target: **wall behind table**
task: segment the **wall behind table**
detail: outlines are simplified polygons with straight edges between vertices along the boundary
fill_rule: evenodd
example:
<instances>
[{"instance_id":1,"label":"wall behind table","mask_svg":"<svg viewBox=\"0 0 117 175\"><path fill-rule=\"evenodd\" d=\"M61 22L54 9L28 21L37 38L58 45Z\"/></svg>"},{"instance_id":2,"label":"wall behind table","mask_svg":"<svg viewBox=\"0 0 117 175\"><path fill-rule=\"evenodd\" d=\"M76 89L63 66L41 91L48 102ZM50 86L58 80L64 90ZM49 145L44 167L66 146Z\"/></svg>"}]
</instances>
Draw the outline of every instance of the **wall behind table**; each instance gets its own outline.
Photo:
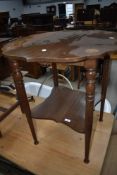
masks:
<instances>
[{"instance_id":1,"label":"wall behind table","mask_svg":"<svg viewBox=\"0 0 117 175\"><path fill-rule=\"evenodd\" d=\"M102 6L100 7L108 6L113 3L117 3L117 0L87 0L86 3L88 5L96 4L100 4Z\"/></svg>"},{"instance_id":2,"label":"wall behind table","mask_svg":"<svg viewBox=\"0 0 117 175\"><path fill-rule=\"evenodd\" d=\"M26 1L30 3L29 4L24 6L24 11L22 12L26 14L29 13L41 13L42 14L48 12L46 10L47 6L51 6L55 5L56 7L56 16L59 16L58 8L58 4L61 4L65 2L63 1L64 2L60 2L62 1L54 3L53 1L53 3L39 4L38 5L38 0L28 0ZM73 4L78 3L82 3L85 1L83 0L73 0L75 1L72 0L68 2L71 3L75 3ZM34 3L35 1L35 5Z\"/></svg>"},{"instance_id":3,"label":"wall behind table","mask_svg":"<svg viewBox=\"0 0 117 175\"><path fill-rule=\"evenodd\" d=\"M18 19L21 15L24 7L23 8L23 4L21 0L0 0L0 12L4 12L9 11L11 19L12 18L17 18L18 16Z\"/></svg>"},{"instance_id":4,"label":"wall behind table","mask_svg":"<svg viewBox=\"0 0 117 175\"><path fill-rule=\"evenodd\" d=\"M114 111L116 104L117 106L117 75L116 77L117 73L117 60L112 60L110 72L109 78L109 82L107 92L107 98L111 104L112 110L113 113L113 109Z\"/></svg>"},{"instance_id":5,"label":"wall behind table","mask_svg":"<svg viewBox=\"0 0 117 175\"><path fill-rule=\"evenodd\" d=\"M65 2L63 1L64 2L50 3L42 4L38 4L38 0L28 0L26 1L30 4L24 6L24 7L23 13L25 14L30 13L46 13L46 7L48 6L55 5L56 7L56 16L59 16L58 8L58 4L61 4ZM69 3L73 3L75 4L80 3L84 3L84 6L89 5L96 4L100 4L101 6L102 7L107 6L114 2L116 2L117 4L117 0L99 0L101 1L97 0L86 0L88 1L80 0L74 0L69 1Z\"/></svg>"},{"instance_id":6,"label":"wall behind table","mask_svg":"<svg viewBox=\"0 0 117 175\"><path fill-rule=\"evenodd\" d=\"M55 5L57 7L57 4L58 3L51 3L47 4L38 4L32 5L28 4L30 5L25 5L24 8L23 14L34 13L41 13L42 14L47 13L46 9L48 5L49 6L53 5L51 6ZM56 9L56 14L58 17L58 8L57 8Z\"/></svg>"}]
</instances>

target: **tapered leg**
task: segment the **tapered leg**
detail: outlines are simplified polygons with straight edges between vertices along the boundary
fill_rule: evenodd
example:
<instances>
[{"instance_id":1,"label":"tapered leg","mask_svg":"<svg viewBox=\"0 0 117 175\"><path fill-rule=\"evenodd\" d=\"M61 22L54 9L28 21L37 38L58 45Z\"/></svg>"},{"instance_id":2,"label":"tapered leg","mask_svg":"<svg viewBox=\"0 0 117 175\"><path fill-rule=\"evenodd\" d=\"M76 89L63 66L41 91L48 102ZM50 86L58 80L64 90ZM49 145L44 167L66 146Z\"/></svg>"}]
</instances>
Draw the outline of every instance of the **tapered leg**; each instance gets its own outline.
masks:
<instances>
[{"instance_id":1,"label":"tapered leg","mask_svg":"<svg viewBox=\"0 0 117 175\"><path fill-rule=\"evenodd\" d=\"M31 112L29 104L25 90L23 80L22 75L18 66L18 63L16 61L12 61L14 62L11 62L12 73L15 85L17 92L17 94L19 102L21 109L23 112L24 113L25 113L29 126L31 130L31 131L34 141L35 144L38 144L38 142L34 128L33 121L32 122Z\"/></svg>"},{"instance_id":2,"label":"tapered leg","mask_svg":"<svg viewBox=\"0 0 117 175\"><path fill-rule=\"evenodd\" d=\"M86 66L86 77L87 81L86 86L86 105L85 122L85 155L84 162L87 163L89 162L89 155L90 147L91 135L92 131L93 117L94 102L95 88L96 71L96 62L94 61L92 61L92 65L90 62L90 64ZM91 67L93 68L90 68Z\"/></svg>"},{"instance_id":3,"label":"tapered leg","mask_svg":"<svg viewBox=\"0 0 117 175\"><path fill-rule=\"evenodd\" d=\"M52 63L52 67L53 77L54 85L55 87L58 86L58 78L57 71L57 67L56 63Z\"/></svg>"},{"instance_id":4,"label":"tapered leg","mask_svg":"<svg viewBox=\"0 0 117 175\"><path fill-rule=\"evenodd\" d=\"M103 114L105 101L107 89L108 81L109 74L109 70L110 56L108 55L106 55L104 60L103 67L102 83L101 97L101 101L100 116L99 121L103 121Z\"/></svg>"}]
</instances>

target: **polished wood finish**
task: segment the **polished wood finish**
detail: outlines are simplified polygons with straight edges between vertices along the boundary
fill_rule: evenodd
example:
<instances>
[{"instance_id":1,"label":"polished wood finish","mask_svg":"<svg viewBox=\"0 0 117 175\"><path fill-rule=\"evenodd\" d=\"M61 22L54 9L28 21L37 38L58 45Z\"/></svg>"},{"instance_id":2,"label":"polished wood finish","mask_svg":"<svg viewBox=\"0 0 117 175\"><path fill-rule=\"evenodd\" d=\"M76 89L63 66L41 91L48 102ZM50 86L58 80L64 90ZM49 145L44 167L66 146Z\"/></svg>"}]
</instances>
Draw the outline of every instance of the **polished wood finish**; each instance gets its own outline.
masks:
<instances>
[{"instance_id":1,"label":"polished wood finish","mask_svg":"<svg viewBox=\"0 0 117 175\"><path fill-rule=\"evenodd\" d=\"M11 61L16 60L25 60L29 62L48 63L52 63L54 76L55 90L53 90L51 96L42 104L31 113L29 106L26 99L26 95L21 96L25 93L23 86L21 84L22 80L20 75L16 81L15 81L18 93L18 97L20 101L21 105L22 111L25 111L26 115L31 117L50 119L63 123L63 120L67 121L67 125L73 129L79 131L84 124L85 142L85 157L84 159L85 163L89 163L89 154L91 137L93 120L94 97L95 95L95 83L96 75L97 59L105 59L105 65L103 70L108 74L108 68L110 56L110 53L117 51L117 33L111 32L99 31L95 30L95 31L78 31L68 31L52 32L39 35L34 35L17 40L11 43L6 45L3 49L4 55L8 57ZM61 90L55 86L58 86L57 80L57 76L56 63L69 63L67 64L83 63L86 70L86 77L87 81L86 86L86 105L84 109L82 98L74 94L75 92L72 93L66 89ZM103 111L106 92L107 84L107 77L104 72L103 76L102 87L100 120L103 120ZM14 65L13 67L13 72L15 72L14 76L19 74L19 69L18 71ZM72 120L77 123L78 119L78 125L72 123ZM82 99L80 104L79 99ZM85 118L84 121L80 118ZM83 112L83 111L85 112L85 117ZM70 114L70 119L68 118ZM75 120L73 119L75 115Z\"/></svg>"},{"instance_id":2,"label":"polished wood finish","mask_svg":"<svg viewBox=\"0 0 117 175\"><path fill-rule=\"evenodd\" d=\"M94 30L88 31L64 31L50 32L39 34L37 34L25 37L12 42L12 43L7 44L3 49L3 51L4 55L5 55L11 59L15 59L17 56L17 59L21 60L25 60L28 62L50 63L76 63L80 61L84 61L88 59L99 59L104 58L104 54L110 54L116 51L116 43L117 33L115 32L110 32Z\"/></svg>"},{"instance_id":3,"label":"polished wood finish","mask_svg":"<svg viewBox=\"0 0 117 175\"><path fill-rule=\"evenodd\" d=\"M0 154L4 157L25 169L26 169L37 175L43 174L46 175L100 175L105 156L110 138L113 121L114 117L110 114L104 113L104 122L98 122L99 113L95 112L93 117L94 121L92 138L90 156L91 161L88 165L83 163L82 159L84 150L84 134L81 134L72 130L68 127L62 124L57 123L49 120L42 120L32 119L36 127L36 131L38 136L40 140L40 144L35 146L32 142L31 136L28 124L25 117L21 114L19 106L15 111L12 112L8 118L1 123L0 127L2 131L4 137L0 140ZM14 102L13 98L7 97L7 99L0 95L0 99L3 101L0 101L0 105L4 103L6 105L9 103ZM45 100L41 98L35 98L35 102L30 103L31 109L37 104L41 103Z\"/></svg>"}]
</instances>

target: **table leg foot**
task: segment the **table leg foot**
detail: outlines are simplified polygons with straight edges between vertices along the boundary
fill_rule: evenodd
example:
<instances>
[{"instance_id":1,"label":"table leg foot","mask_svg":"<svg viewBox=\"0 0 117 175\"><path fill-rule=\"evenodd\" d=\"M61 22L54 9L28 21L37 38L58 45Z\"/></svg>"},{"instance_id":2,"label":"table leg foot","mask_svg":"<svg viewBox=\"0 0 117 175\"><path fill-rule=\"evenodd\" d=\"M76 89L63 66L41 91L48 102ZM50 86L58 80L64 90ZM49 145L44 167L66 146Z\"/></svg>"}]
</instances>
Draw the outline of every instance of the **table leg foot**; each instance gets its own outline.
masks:
<instances>
[{"instance_id":1,"label":"table leg foot","mask_svg":"<svg viewBox=\"0 0 117 175\"><path fill-rule=\"evenodd\" d=\"M84 161L84 162L88 164L90 162L89 159L85 158Z\"/></svg>"},{"instance_id":2,"label":"table leg foot","mask_svg":"<svg viewBox=\"0 0 117 175\"><path fill-rule=\"evenodd\" d=\"M33 142L35 143L33 144L38 145L39 143L39 141L37 140Z\"/></svg>"}]
</instances>

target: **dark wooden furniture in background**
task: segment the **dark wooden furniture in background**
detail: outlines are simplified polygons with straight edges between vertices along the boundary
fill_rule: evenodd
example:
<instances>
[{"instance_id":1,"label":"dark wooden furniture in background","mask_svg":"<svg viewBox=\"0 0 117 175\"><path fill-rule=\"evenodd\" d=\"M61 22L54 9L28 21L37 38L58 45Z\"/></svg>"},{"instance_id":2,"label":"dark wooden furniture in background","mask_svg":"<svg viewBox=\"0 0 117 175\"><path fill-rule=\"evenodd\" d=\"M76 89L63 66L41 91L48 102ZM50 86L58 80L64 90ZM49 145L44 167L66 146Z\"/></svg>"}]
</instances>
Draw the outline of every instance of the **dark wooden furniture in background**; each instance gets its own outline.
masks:
<instances>
[{"instance_id":1,"label":"dark wooden furniture in background","mask_svg":"<svg viewBox=\"0 0 117 175\"><path fill-rule=\"evenodd\" d=\"M53 29L53 15L51 14L45 14L35 13L32 13L28 14L22 14L22 19L23 23L30 27L35 31L52 31Z\"/></svg>"},{"instance_id":2,"label":"dark wooden furniture in background","mask_svg":"<svg viewBox=\"0 0 117 175\"><path fill-rule=\"evenodd\" d=\"M8 24L9 16L9 12L0 12L0 36L7 36L8 32Z\"/></svg>"},{"instance_id":3,"label":"dark wooden furniture in background","mask_svg":"<svg viewBox=\"0 0 117 175\"><path fill-rule=\"evenodd\" d=\"M19 60L18 63L20 67L21 70L26 71L27 71L27 72L26 76L31 77L36 79L43 75L46 71L46 68L40 65L39 63L35 62L30 62L32 63L25 61L23 61Z\"/></svg>"},{"instance_id":4,"label":"dark wooden furniture in background","mask_svg":"<svg viewBox=\"0 0 117 175\"><path fill-rule=\"evenodd\" d=\"M56 6L54 5L50 5L52 6L47 6L46 10L47 12L47 14L52 14L54 17L56 14Z\"/></svg>"},{"instance_id":5,"label":"dark wooden furniture in background","mask_svg":"<svg viewBox=\"0 0 117 175\"><path fill-rule=\"evenodd\" d=\"M57 18L55 19L54 20L54 30L58 31L56 30L62 30L66 28L68 21L68 19L66 18Z\"/></svg>"},{"instance_id":6,"label":"dark wooden furniture in background","mask_svg":"<svg viewBox=\"0 0 117 175\"><path fill-rule=\"evenodd\" d=\"M32 27L28 26L29 27L25 27L21 25L17 25L15 26L11 29L11 33L13 37L17 37L26 36L36 33L35 32Z\"/></svg>"},{"instance_id":7,"label":"dark wooden furniture in background","mask_svg":"<svg viewBox=\"0 0 117 175\"><path fill-rule=\"evenodd\" d=\"M38 33L41 31L52 31L53 29L53 15L52 13L48 14L32 13L28 14L22 14L22 22L25 24L20 23L20 22L17 18L16 20L17 24L11 29L11 34L12 32L13 37L26 36L31 34ZM14 19L15 21L15 18L13 19L11 19L11 24Z\"/></svg>"},{"instance_id":8,"label":"dark wooden furniture in background","mask_svg":"<svg viewBox=\"0 0 117 175\"><path fill-rule=\"evenodd\" d=\"M34 78L38 78L45 73L46 69L45 71L45 67L42 66L38 63L29 63L25 61L21 61L20 59L19 64L20 67L22 69L20 70L27 71L27 76ZM13 38L0 38L0 80L3 80L9 76L10 76L11 73L8 60L2 55L2 53L1 49L5 43L6 44L10 40Z\"/></svg>"},{"instance_id":9,"label":"dark wooden furniture in background","mask_svg":"<svg viewBox=\"0 0 117 175\"><path fill-rule=\"evenodd\" d=\"M10 69L8 61L2 54L1 47L2 49L3 45L7 43L7 41L8 43L11 38L0 38L0 80L2 80L9 76L10 74Z\"/></svg>"},{"instance_id":10,"label":"dark wooden furniture in background","mask_svg":"<svg viewBox=\"0 0 117 175\"><path fill-rule=\"evenodd\" d=\"M85 9L82 5L82 8L79 8L76 12L75 10L75 14L76 20L75 18L76 28L79 29L100 29L107 30L105 29L112 30L117 30L117 3L112 3L111 5L103 7L102 9L99 4L93 5L87 5ZM99 14L98 15L94 14L97 13L96 10L98 11Z\"/></svg>"},{"instance_id":11,"label":"dark wooden furniture in background","mask_svg":"<svg viewBox=\"0 0 117 175\"><path fill-rule=\"evenodd\" d=\"M79 11L79 10L84 9L84 3L80 3L76 4L75 2L75 10L74 8L75 12L75 15L74 13L75 19L75 23L77 20L77 15Z\"/></svg>"},{"instance_id":12,"label":"dark wooden furniture in background","mask_svg":"<svg viewBox=\"0 0 117 175\"><path fill-rule=\"evenodd\" d=\"M38 79L36 78L38 78L45 73L46 69L46 68L42 66L38 63L29 63L25 61L19 61L19 65L21 69L21 70L26 71L27 71L27 76L34 78ZM0 38L0 80L3 80L9 76L10 76L11 73L8 60L2 55L2 53L1 49L3 46L5 44L11 40L11 38Z\"/></svg>"},{"instance_id":13,"label":"dark wooden furniture in background","mask_svg":"<svg viewBox=\"0 0 117 175\"><path fill-rule=\"evenodd\" d=\"M103 9L102 7L100 17L101 22L103 22L105 28L107 28L111 27L109 28L116 27L117 23L117 3L112 3L111 5L107 6L106 5Z\"/></svg>"},{"instance_id":14,"label":"dark wooden furniture in background","mask_svg":"<svg viewBox=\"0 0 117 175\"><path fill-rule=\"evenodd\" d=\"M117 33L111 32L98 31L94 31L70 31L50 32L43 34L30 36L22 40L22 44L17 46L18 40L8 44L3 48L3 54L10 59L13 75L18 95L18 97L21 107L22 111L26 114L29 124L32 129L32 133L34 137L35 143L37 140L34 134L34 129L31 122L32 118L43 119L49 119L66 124L74 130L85 134L85 157L84 159L85 163L89 163L89 155L91 135L92 131L93 117L94 104L95 92L96 68L97 64L97 60L102 59L104 60L103 69L102 85L101 96L101 105L99 121L103 121L103 112L105 99L106 95L108 75L109 63L110 57L110 53L117 51ZM21 60L23 59L29 62L35 61L39 63L52 63L53 72L54 88L50 96L42 103L38 106L31 110L29 106L24 87L22 77L20 70L18 66L17 60ZM86 93L78 91L71 90L67 88L58 86L56 63L77 63L77 62L85 67L86 71L86 77L87 81L86 86ZM115 38L112 41L110 37Z\"/></svg>"}]
</instances>

